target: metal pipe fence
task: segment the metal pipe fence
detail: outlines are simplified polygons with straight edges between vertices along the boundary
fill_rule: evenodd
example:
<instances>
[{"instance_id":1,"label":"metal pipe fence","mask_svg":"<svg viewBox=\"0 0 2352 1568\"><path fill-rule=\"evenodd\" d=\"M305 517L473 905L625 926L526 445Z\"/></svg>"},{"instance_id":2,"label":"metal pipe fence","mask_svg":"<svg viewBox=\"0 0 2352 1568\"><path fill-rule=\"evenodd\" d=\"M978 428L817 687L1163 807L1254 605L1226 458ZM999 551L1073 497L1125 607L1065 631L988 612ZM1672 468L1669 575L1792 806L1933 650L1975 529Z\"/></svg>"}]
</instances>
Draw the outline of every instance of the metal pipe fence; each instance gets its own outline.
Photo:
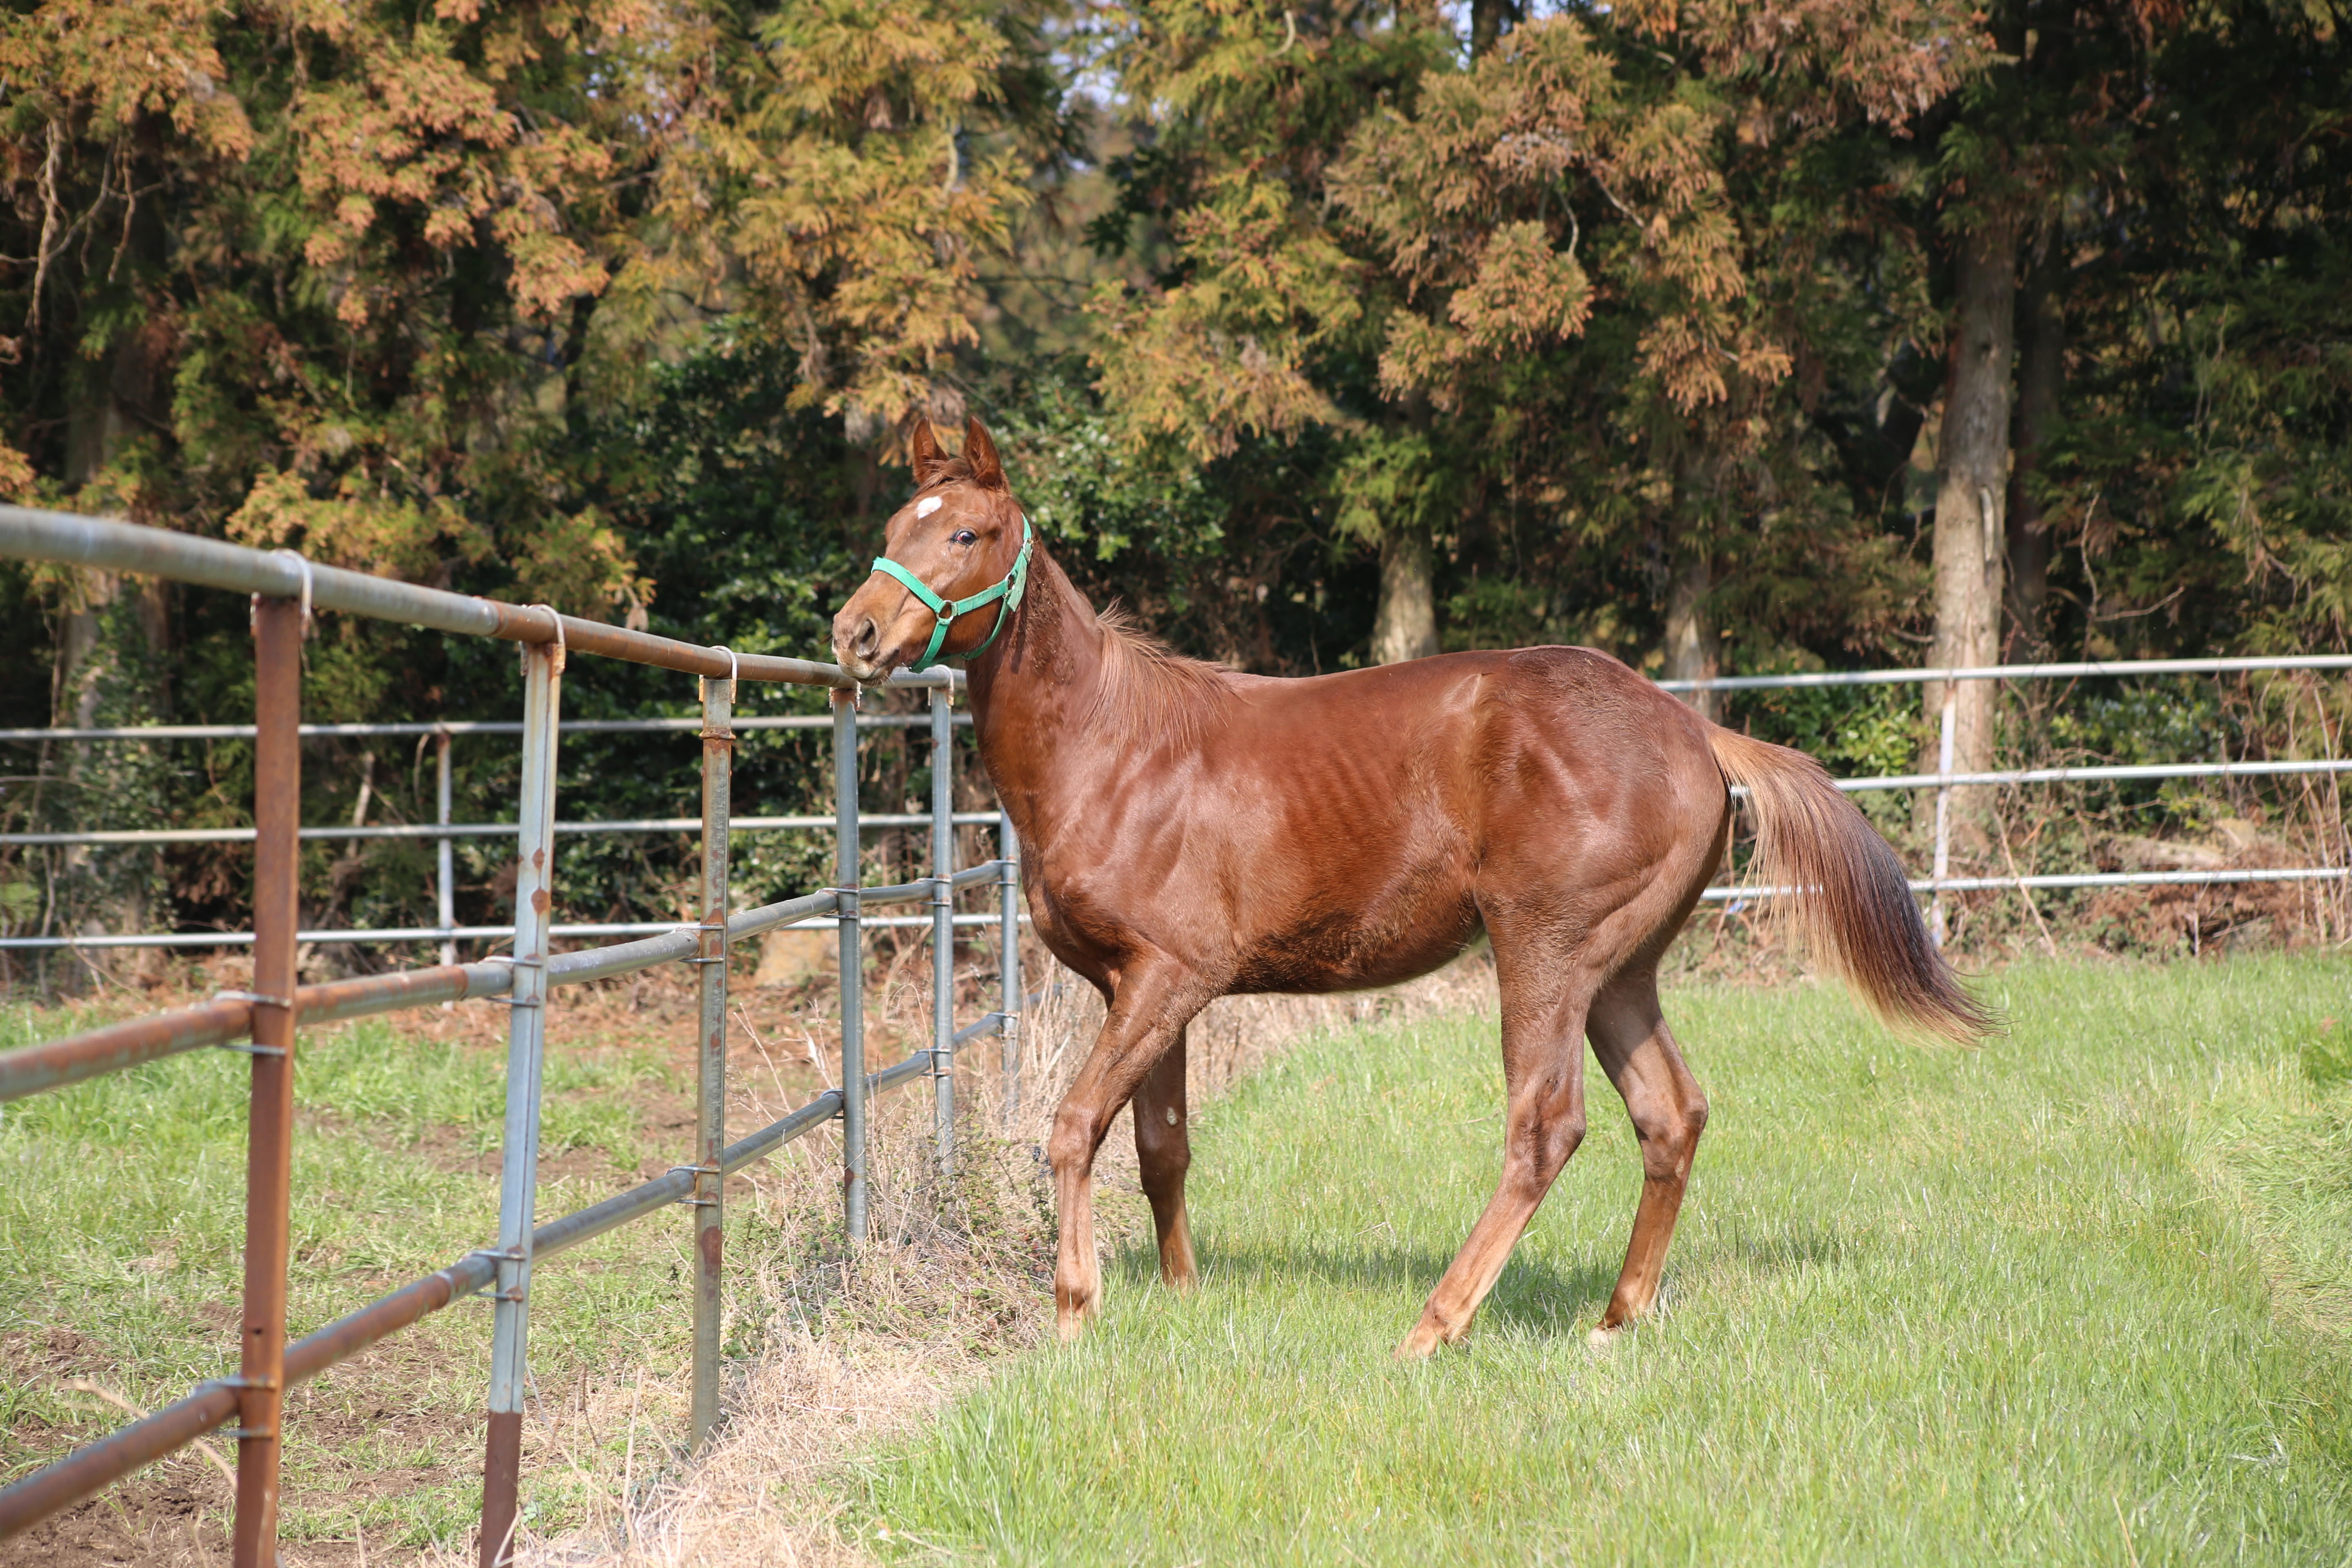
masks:
<instances>
[{"instance_id":1,"label":"metal pipe fence","mask_svg":"<svg viewBox=\"0 0 2352 1568\"><path fill-rule=\"evenodd\" d=\"M953 1159L951 1064L958 1046L994 1031L1012 1038L1019 1007L1017 848L1006 818L950 811L954 675L943 668L894 678L890 684L931 691L932 812L859 819L856 686L838 667L698 647L526 607L425 589L191 537L94 519L0 506L0 555L80 563L254 595L256 724L177 728L201 739L225 729L256 740L254 931L192 934L205 945L247 941L255 947L253 990L222 993L210 1002L0 1054L0 1102L194 1049L226 1047L251 1054L246 1268L238 1371L0 1489L0 1539L9 1536L231 1422L238 1443L233 1561L242 1568L274 1563L285 1390L455 1301L486 1293L494 1304L480 1559L487 1568L508 1560L518 1514L521 1418L529 1381L530 1310L537 1263L593 1237L682 1203L695 1210L692 1441L702 1442L718 1413L724 1275L724 1177L818 1126L843 1121L845 1228L856 1240L866 1231L866 1103L871 1095L926 1072L935 1079L938 1159ZM507 729L523 742L518 821L484 829L517 835L518 879L512 927L457 927L444 871L437 928L379 932L304 932L297 930L302 639L318 607L522 644L524 720ZM289 1345L284 1330L297 1026L471 998L507 1005L509 1051L498 1238L486 1247ZM562 672L578 653L614 658L700 675L703 798L698 827L702 839L700 920L689 926L554 924L557 752L561 721ZM681 961L698 965L698 1118L692 1155L665 1176L544 1225L534 1213L547 1009L556 988ZM838 885L749 911L728 911L732 747L741 729L808 723L739 719L732 710L740 680L831 689L837 810L822 820L838 837ZM765 931L829 920L840 933L844 1085L745 1138L726 1142L728 949ZM931 1044L878 1074L864 1070L862 935L868 908L922 902L937 946ZM297 943L320 940L441 940L442 966L303 987L296 983ZM861 888L858 848L863 827L920 824L931 827L932 874L903 886ZM956 1027L952 933L976 921L993 927L1000 950L998 1008ZM953 826L976 819L995 824L1000 854L976 866L955 868ZM446 963L457 936L511 936L511 952L475 964ZM954 894L989 885L1002 893L999 911L956 916ZM558 954L559 934L639 934L640 940ZM310 732L383 731L449 736L458 726L316 727ZM451 842L446 763L436 787L443 866ZM86 731L47 738L148 739L151 732ZM191 934L105 938L107 945L155 945ZM679 721L651 721L626 728L682 728Z\"/></svg>"},{"instance_id":2,"label":"metal pipe fence","mask_svg":"<svg viewBox=\"0 0 2352 1568\"><path fill-rule=\"evenodd\" d=\"M1931 922L1940 943L1944 930L1943 893L1955 891L2174 885L2197 879L2179 872L2120 872L2057 877L1955 878L1949 874L1951 790L1962 787L2336 774L2352 772L2352 758L2055 767L1965 772L1951 767L1955 702L1949 683L1974 680L2075 680L2168 675L2352 670L2352 656L2313 655L2058 663L1785 674L1658 681L1661 689L1682 693L1830 689L1902 684L1946 684L1937 772L1846 778L1832 781L1843 794L1927 789L1936 790L1933 874L1910 885L1932 896ZM304 942L442 942L444 963L454 962L454 941L510 936L511 927L455 923L451 841L511 834L515 824L449 822L448 740L458 734L520 734L524 726L510 721L302 725L308 736L437 736L437 822L300 828L305 840L435 839L440 921L436 926L303 932ZM0 847L251 842L254 828L0 832ZM250 738L253 725L193 725L0 731L0 742L75 742ZM0 951L123 947L198 947L249 943L249 933L179 932L0 938ZM559 835L684 832L700 826L693 817L558 822ZM565 721L565 732L687 732L702 721L679 718ZM732 831L824 831L835 828L836 817L802 815L734 818ZM2344 868L2279 868L2210 877L2213 882L2340 880ZM788 715L735 719L736 731L829 728L830 718ZM859 829L936 828L932 814L866 814ZM607 923L557 928L559 936L614 935L668 929L656 923ZM861 719L861 727L915 727L934 723L930 716L898 714ZM992 813L961 813L950 818L957 825L993 824ZM909 929L935 923L926 918L907 917L870 923ZM1737 900L1738 889L1717 887L1705 896L1711 901ZM955 923L982 923L987 916L954 916ZM969 714L950 721L968 726Z\"/></svg>"},{"instance_id":3,"label":"metal pipe fence","mask_svg":"<svg viewBox=\"0 0 2352 1568\"><path fill-rule=\"evenodd\" d=\"M703 1439L718 1412L725 1176L821 1124L842 1123L844 1229L855 1244L867 1233L867 1109L871 1096L920 1076L931 1079L937 1159L953 1161L955 1052L991 1032L1001 1035L1007 1104L1018 1101L1018 848L1007 818L951 811L955 675L943 669L894 677L891 685L930 692L927 714L859 717L851 679L837 667L687 644L522 606L417 587L163 531L0 505L0 554L151 574L255 595L257 705L255 724L0 731L0 742L115 742L251 737L257 746L254 828L0 835L0 845L255 842L254 931L5 939L12 948L253 944L254 990L0 1055L0 1102L189 1050L226 1047L253 1053L247 1275L239 1371L0 1490L0 1539L234 1420L239 1445L236 1561L243 1568L273 1562L284 1390L458 1300L488 1292L495 1307L480 1561L504 1561L516 1519L533 1268L542 1258L676 1204L695 1212L693 1440ZM289 1345L283 1337L292 1074L298 1026L474 997L509 1008L507 1109L497 1241ZM698 1117L692 1158L656 1180L545 1225L532 1212L546 1011L556 988L678 961L698 965ZM1846 792L1934 788L1938 800L1934 875L1910 884L1937 900L1948 891L2342 879L2341 866L1993 877L1950 876L1948 802L1955 787L2344 773L2352 762L2331 759L1958 772L1952 767L1952 682L2352 668L2352 658L2144 661L1747 677L1660 684L1678 691L1944 682L1946 694L1938 771L1838 781ZM523 720L308 727L299 723L300 638L320 607L522 644ZM725 1142L727 950L773 930L830 924L839 932L843 1085L747 1138ZM700 831L700 919L695 924L554 924L553 842L560 833ZM435 927L299 931L292 880L303 838L428 838L439 861ZM562 733L665 731L699 735L703 792L700 817L558 823L554 766ZM299 740L306 735L435 736L436 823L300 828ZM865 1068L862 932L883 924L929 928L933 944L931 1044L878 1072ZM832 733L835 810L831 816L733 817L731 772L735 737L755 729L822 729ZM699 718L563 722L561 674L575 653L652 665L701 677ZM829 828L836 837L836 885L753 910L729 913L729 844L735 832ZM925 814L860 814L856 756L861 729L929 727L933 797ZM520 736L523 770L516 823L451 823L448 744L467 733ZM512 926L457 924L449 862L455 839L515 834L520 868ZM439 967L298 987L294 949L303 941L439 942ZM958 1028L954 1016L953 931L982 922L998 932L1000 1007ZM931 875L898 887L860 886L860 834L882 826L929 828ZM733 709L743 680L830 688L830 715L741 717ZM998 856L961 870L952 866L955 826L994 822ZM510 955L459 965L455 941L512 938ZM956 914L955 893L994 886L998 910ZM635 936L639 940L557 954L561 936ZM1771 890L1717 887L1706 898L1735 901ZM896 904L927 905L923 916L871 916Z\"/></svg>"},{"instance_id":4,"label":"metal pipe fence","mask_svg":"<svg viewBox=\"0 0 2352 1568\"><path fill-rule=\"evenodd\" d=\"M454 823L451 742L461 735L521 736L520 721L300 724L301 738L432 738L436 742L435 822L311 826L299 830L303 841L429 840L435 843L436 923L432 926L307 931L298 942L440 942L442 963L455 963L457 940L509 938L512 927L457 922L455 840L511 837L518 826L512 822ZM252 843L257 829L229 827L0 832L0 847L58 847ZM36 744L252 739L256 726L215 724L0 730L0 743ZM0 952L126 948L203 948L249 944L251 933L187 931L0 937ZM553 831L562 836L677 833L699 830L698 816L556 822ZM559 733L688 733L699 729L699 718L560 721ZM736 816L731 832L832 831L837 824L831 815ZM773 715L732 717L733 731L832 729L830 716ZM636 934L670 928L656 921L557 926L556 936ZM929 813L867 814L860 830L930 828ZM860 730L929 727L929 715L860 715ZM951 817L957 826L997 826L995 812L963 812ZM931 921L908 917L887 920L890 928L929 928ZM955 714L950 724L969 729L971 715ZM983 923L981 916L959 923Z\"/></svg>"},{"instance_id":5,"label":"metal pipe fence","mask_svg":"<svg viewBox=\"0 0 2352 1568\"><path fill-rule=\"evenodd\" d=\"M2065 889L2116 887L2346 880L2352 869L2340 866L1964 877L1950 875L1953 790L1969 786L2163 781L2170 779L2335 775L2352 771L2352 759L2271 760L2229 763L2069 766L1987 771L1955 771L1957 683L1968 681L2075 680L2176 675L2352 670L2352 655L2300 655L2255 657L2067 662L1726 677L1658 681L1662 689L1697 697L1715 692L1850 688L1897 684L1942 685L1937 772L1833 780L1836 789L1848 794L1924 788L1935 790L1932 876L1909 881L1912 891L1930 894L1930 932L1939 947L1947 937L1946 892ZM1717 886L1706 889L1702 900L1733 906L1777 890Z\"/></svg>"}]
</instances>

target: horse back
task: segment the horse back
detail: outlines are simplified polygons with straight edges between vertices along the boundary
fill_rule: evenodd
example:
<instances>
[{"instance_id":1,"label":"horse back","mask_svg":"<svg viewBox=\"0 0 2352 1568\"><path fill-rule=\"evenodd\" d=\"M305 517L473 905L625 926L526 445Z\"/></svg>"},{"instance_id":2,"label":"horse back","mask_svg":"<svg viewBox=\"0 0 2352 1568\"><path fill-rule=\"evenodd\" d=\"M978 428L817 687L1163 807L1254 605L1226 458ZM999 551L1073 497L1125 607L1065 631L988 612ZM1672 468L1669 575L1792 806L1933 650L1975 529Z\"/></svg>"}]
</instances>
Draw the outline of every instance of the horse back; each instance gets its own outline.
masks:
<instances>
[{"instance_id":1,"label":"horse back","mask_svg":"<svg viewBox=\"0 0 2352 1568\"><path fill-rule=\"evenodd\" d=\"M1613 659L1588 648L1536 648L1453 655L1301 680L1234 677L1219 720L1185 742L1127 754L1105 771L1089 837L1100 847L1049 892L1051 923L1104 969L1124 968L1117 949L1138 942L1175 954L1221 991L1330 991L1391 984L1443 965L1482 932L1482 879L1569 857L1588 871L1638 874L1681 829L1679 804L1711 779L1717 816L1723 798L1698 717Z\"/></svg>"}]
</instances>

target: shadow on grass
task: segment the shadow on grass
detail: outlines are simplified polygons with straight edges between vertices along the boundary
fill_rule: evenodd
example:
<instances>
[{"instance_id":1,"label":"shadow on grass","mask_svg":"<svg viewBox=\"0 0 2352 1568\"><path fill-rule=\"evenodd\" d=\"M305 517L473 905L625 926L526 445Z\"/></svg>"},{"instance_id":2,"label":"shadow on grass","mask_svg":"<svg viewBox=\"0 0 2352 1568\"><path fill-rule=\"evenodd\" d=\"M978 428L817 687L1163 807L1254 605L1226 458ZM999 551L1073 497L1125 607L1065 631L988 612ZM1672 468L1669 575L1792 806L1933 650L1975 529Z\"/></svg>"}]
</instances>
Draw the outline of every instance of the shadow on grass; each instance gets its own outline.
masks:
<instances>
[{"instance_id":1,"label":"shadow on grass","mask_svg":"<svg viewBox=\"0 0 2352 1568\"><path fill-rule=\"evenodd\" d=\"M1213 1299L1220 1286L1309 1281L1351 1289L1396 1292L1413 1298L1415 1313L1452 1260L1452 1255L1405 1247L1227 1247L1196 1241L1203 1297ZM1593 1254L1565 1269L1548 1260L1516 1253L1479 1311L1481 1321L1494 1327L1511 1327L1537 1338L1580 1337L1597 1321L1616 1285L1621 1258L1607 1244L1597 1244ZM1809 1226L1769 1236L1744 1236L1696 1246L1680 1245L1669 1258L1669 1290L1673 1274L1727 1266L1747 1275L1769 1275L1845 1265L1853 1256L1855 1237ZM1148 1286L1158 1279L1157 1249L1147 1244L1123 1247L1112 1266L1129 1287Z\"/></svg>"},{"instance_id":2,"label":"shadow on grass","mask_svg":"<svg viewBox=\"0 0 2352 1568\"><path fill-rule=\"evenodd\" d=\"M1400 1247L1233 1248L1196 1243L1203 1298L1213 1300L1220 1286L1265 1285L1307 1281L1353 1290L1393 1292L1412 1300L1414 1313L1451 1261L1451 1254ZM1481 1319L1498 1325L1507 1323L1538 1335L1581 1333L1591 1323L1577 1324L1579 1318L1596 1319L1616 1280L1616 1266L1595 1259L1564 1273L1549 1262L1514 1258L1481 1310ZM1115 1265L1129 1284L1140 1287L1157 1279L1157 1254L1150 1247L1122 1247Z\"/></svg>"}]
</instances>

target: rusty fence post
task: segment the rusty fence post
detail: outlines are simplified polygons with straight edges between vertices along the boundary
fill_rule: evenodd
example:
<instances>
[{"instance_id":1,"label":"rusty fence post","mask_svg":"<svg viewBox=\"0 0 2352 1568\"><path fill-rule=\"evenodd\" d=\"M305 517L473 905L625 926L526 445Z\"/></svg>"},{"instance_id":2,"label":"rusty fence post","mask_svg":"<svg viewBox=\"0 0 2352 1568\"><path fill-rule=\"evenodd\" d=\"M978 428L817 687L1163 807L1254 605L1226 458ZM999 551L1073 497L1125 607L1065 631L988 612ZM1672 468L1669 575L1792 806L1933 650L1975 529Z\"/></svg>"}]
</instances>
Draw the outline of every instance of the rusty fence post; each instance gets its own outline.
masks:
<instances>
[{"instance_id":1,"label":"rusty fence post","mask_svg":"<svg viewBox=\"0 0 2352 1568\"><path fill-rule=\"evenodd\" d=\"M954 762L950 688L944 684L930 689L931 747L931 855L933 866L932 929L933 1039L931 1056L935 1094L935 1134L938 1163L942 1174L952 1171L954 1146L954 953L953 905L954 837L952 809Z\"/></svg>"},{"instance_id":2,"label":"rusty fence post","mask_svg":"<svg viewBox=\"0 0 2352 1568\"><path fill-rule=\"evenodd\" d=\"M1018 839L1009 812L1000 810L998 830L1001 899L1001 1023L1005 1105L1005 1128L1009 1136L1018 1111L1021 1068L1021 1016L1025 999L1022 987L1019 935L1020 874Z\"/></svg>"},{"instance_id":3,"label":"rusty fence post","mask_svg":"<svg viewBox=\"0 0 2352 1568\"><path fill-rule=\"evenodd\" d=\"M479 1560L484 1568L497 1568L509 1559L518 1514L520 1451L527 1378L528 1302L543 1066L546 977L554 868L552 840L561 682L565 653L559 617L556 642L522 644L525 696L511 991L500 1196L500 1219L493 1291L493 1340Z\"/></svg>"},{"instance_id":4,"label":"rusty fence post","mask_svg":"<svg viewBox=\"0 0 2352 1568\"><path fill-rule=\"evenodd\" d=\"M698 1108L693 1198L696 1226L691 1447L700 1448L719 1417L722 1315L723 1215L721 1157L725 1144L727 1076L728 941L730 828L731 810L732 704L737 686L731 678L702 679L702 906L697 952L699 1012Z\"/></svg>"},{"instance_id":5,"label":"rusty fence post","mask_svg":"<svg viewBox=\"0 0 2352 1568\"><path fill-rule=\"evenodd\" d=\"M866 1090L863 1056L861 917L859 909L860 843L856 692L835 690L833 721L835 779L842 1058L845 1232L849 1242L864 1241L867 1230Z\"/></svg>"},{"instance_id":6,"label":"rusty fence post","mask_svg":"<svg viewBox=\"0 0 2352 1568\"><path fill-rule=\"evenodd\" d=\"M289 1215L299 850L301 645L310 606L307 592L302 600L255 597L252 609L256 666L254 957L245 1270L240 1352L236 1500L233 1542L235 1568L276 1568Z\"/></svg>"}]
</instances>

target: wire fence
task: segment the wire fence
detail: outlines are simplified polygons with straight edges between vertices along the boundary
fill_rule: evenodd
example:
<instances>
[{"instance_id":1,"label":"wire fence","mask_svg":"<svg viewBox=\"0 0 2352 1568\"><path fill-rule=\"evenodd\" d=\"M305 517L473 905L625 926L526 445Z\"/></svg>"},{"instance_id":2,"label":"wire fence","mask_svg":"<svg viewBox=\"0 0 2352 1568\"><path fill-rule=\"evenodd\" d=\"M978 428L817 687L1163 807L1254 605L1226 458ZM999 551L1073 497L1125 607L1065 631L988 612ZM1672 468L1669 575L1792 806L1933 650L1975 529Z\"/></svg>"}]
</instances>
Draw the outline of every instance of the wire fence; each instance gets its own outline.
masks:
<instances>
[{"instance_id":1,"label":"wire fence","mask_svg":"<svg viewBox=\"0 0 2352 1568\"><path fill-rule=\"evenodd\" d=\"M459 940L502 940L514 934L512 925L457 922L455 844L461 839L512 837L514 822L453 823L451 742L464 736L521 737L520 721L300 724L301 739L433 738L436 743L435 822L306 826L298 832L301 842L421 840L435 843L437 921L430 926L308 929L297 934L299 942L442 942L442 963L454 963ZM253 843L255 827L0 831L0 847L71 848ZM252 932L200 931L0 935L0 952L121 949L201 949L251 945ZM33 745L253 740L254 725L213 724L0 730L0 743ZM572 837L613 834L672 834L699 831L700 817L673 816L556 822L554 834ZM563 721L561 734L690 733L699 730L700 719ZM736 816L730 826L734 832L833 832L833 815ZM566 938L646 934L672 929L673 921L609 921L557 925L551 934ZM831 730L831 718L813 715L737 717L734 731ZM868 813L859 819L860 832L929 827L929 813ZM919 714L858 715L859 731L926 728L931 721ZM995 812L955 813L955 825L994 827L1000 819ZM887 928L928 928L928 919L887 916L867 925ZM802 929L830 929L829 921L801 921ZM956 714L952 724L969 730L971 715ZM986 917L963 916L959 924L982 923Z\"/></svg>"},{"instance_id":2,"label":"wire fence","mask_svg":"<svg viewBox=\"0 0 2352 1568\"><path fill-rule=\"evenodd\" d=\"M931 875L899 885L860 886L859 733L855 681L835 666L698 647L521 606L417 587L200 539L85 517L0 506L0 555L85 564L252 595L257 717L253 726L184 726L170 739L247 735L255 742L252 932L197 934L208 945L241 935L254 948L252 990L0 1055L0 1103L190 1050L226 1047L251 1057L245 1281L237 1371L0 1489L0 1540L11 1536L208 1433L231 1425L238 1445L233 1552L239 1568L274 1564L285 1391L443 1308L478 1292L494 1303L480 1558L486 1568L509 1560L517 1512L533 1266L593 1237L680 1204L694 1210L692 1443L699 1445L719 1415L724 1177L823 1124L842 1123L844 1228L854 1241L867 1232L866 1103L872 1095L923 1077L933 1080L937 1157L944 1169L955 1160L955 1058L960 1048L991 1034L1003 1037L1006 1104L1018 1106L1019 850L1009 822L997 816L998 856L957 868L953 785L955 676L940 668L894 678L891 685L928 691L932 792L929 825ZM516 837L518 873L511 928L462 928L446 918L440 929L374 935L383 941L508 935L512 952L483 961L299 986L297 914L302 641L318 607L522 644L523 720L474 730L520 736L522 767L516 823L480 826ZM297 1026L471 998L488 998L509 1009L498 1239L289 1344L285 1334ZM562 673L576 653L613 658L700 676L699 720L636 721L627 728L691 728L701 741L701 800L698 921L658 927L636 941L562 953L552 951L556 759L561 723ZM680 962L697 966L698 1125L690 1157L662 1177L545 1225L535 1215L546 1015L555 988ZM742 680L829 688L835 793L837 885L744 911L730 911L732 759L737 733L763 721L736 719L732 710ZM836 928L841 956L842 1085L747 1137L726 1138L728 951L734 942L810 921ZM934 955L932 1040L899 1062L869 1073L863 1054L864 933L871 910L923 904ZM958 1027L955 1016L954 929L984 921L997 933L999 1007ZM316 727L330 731L457 732L455 726ZM957 916L956 897L986 892L997 909ZM431 826L446 857L457 826L445 820ZM574 927L583 934L634 934L646 927ZM42 739L122 740L102 730Z\"/></svg>"},{"instance_id":3,"label":"wire fence","mask_svg":"<svg viewBox=\"0 0 2352 1568\"><path fill-rule=\"evenodd\" d=\"M1958 687L1963 682L2034 683L2177 676L2352 671L2352 655L2255 657L2067 662L1801 673L1658 682L1662 689L1699 699L1714 693L1833 689L1915 684L1942 686L1936 771L1841 778L1832 782L1843 794L1933 791L1932 871L1909 879L1912 891L1929 895L1931 932L1940 947L1948 935L1947 895L1968 892L2053 890L2276 884L2346 884L2348 872L2341 858L2324 855L2321 866L2210 867L2174 869L1955 875L1951 868L1956 791L1984 786L2082 785L2211 779L2334 778L2352 770L2352 760L2335 755L2334 733L2323 723L2320 731L2329 755L2315 758L2083 765L1968 770L1954 767ZM1738 909L1775 890L1727 885L1707 888L1703 900ZM2341 848L2344 837L2341 822L2323 845Z\"/></svg>"},{"instance_id":4,"label":"wire fence","mask_svg":"<svg viewBox=\"0 0 2352 1568\"><path fill-rule=\"evenodd\" d=\"M1844 794L1931 790L1937 795L1932 875L1910 880L1913 890L1933 896L1931 917L1939 942L1946 928L1941 895L1958 892L2343 880L2343 866L1956 876L1951 873L1951 790L1972 787L2338 775L2352 770L2348 758L2066 766L1953 771L1954 683L1975 680L2047 681L2268 672L2352 670L2352 657L2321 655L2063 663L1789 674L1657 682L1663 689L1689 694L1944 683L1939 771L1835 779ZM458 839L510 836L514 823L457 823L450 821L450 740L460 735L521 735L520 721L463 721L302 725L303 737L436 737L437 818L435 823L305 826L299 831L303 841L420 839L436 843L439 921L432 926L305 930L300 942L443 942L443 963L453 963L457 940L501 940L513 934L509 924L458 924L454 918L453 844ZM255 828L0 831L0 847L249 843ZM0 952L121 948L201 948L250 944L249 932L182 931L0 936ZM0 730L0 742L29 743L248 739L257 732L250 724ZM679 816L583 820L553 824L557 836L680 833L699 829L700 818ZM700 721L690 718L564 721L563 733L690 732ZM834 831L838 824L831 815L736 816L731 832ZM670 922L603 922L556 926L552 934L571 938L644 934L670 929ZM739 718L735 730L814 730L833 722L814 715ZM929 813L862 816L859 830L930 828ZM861 716L861 728L908 728L928 722L919 715ZM1729 885L1706 889L1710 902L1739 903L1754 895ZM963 812L951 816L957 826L994 826L994 812ZM920 916L867 921L869 927L924 927ZM962 915L958 924L982 924L988 916ZM827 921L810 919L801 928L822 929Z\"/></svg>"}]
</instances>

